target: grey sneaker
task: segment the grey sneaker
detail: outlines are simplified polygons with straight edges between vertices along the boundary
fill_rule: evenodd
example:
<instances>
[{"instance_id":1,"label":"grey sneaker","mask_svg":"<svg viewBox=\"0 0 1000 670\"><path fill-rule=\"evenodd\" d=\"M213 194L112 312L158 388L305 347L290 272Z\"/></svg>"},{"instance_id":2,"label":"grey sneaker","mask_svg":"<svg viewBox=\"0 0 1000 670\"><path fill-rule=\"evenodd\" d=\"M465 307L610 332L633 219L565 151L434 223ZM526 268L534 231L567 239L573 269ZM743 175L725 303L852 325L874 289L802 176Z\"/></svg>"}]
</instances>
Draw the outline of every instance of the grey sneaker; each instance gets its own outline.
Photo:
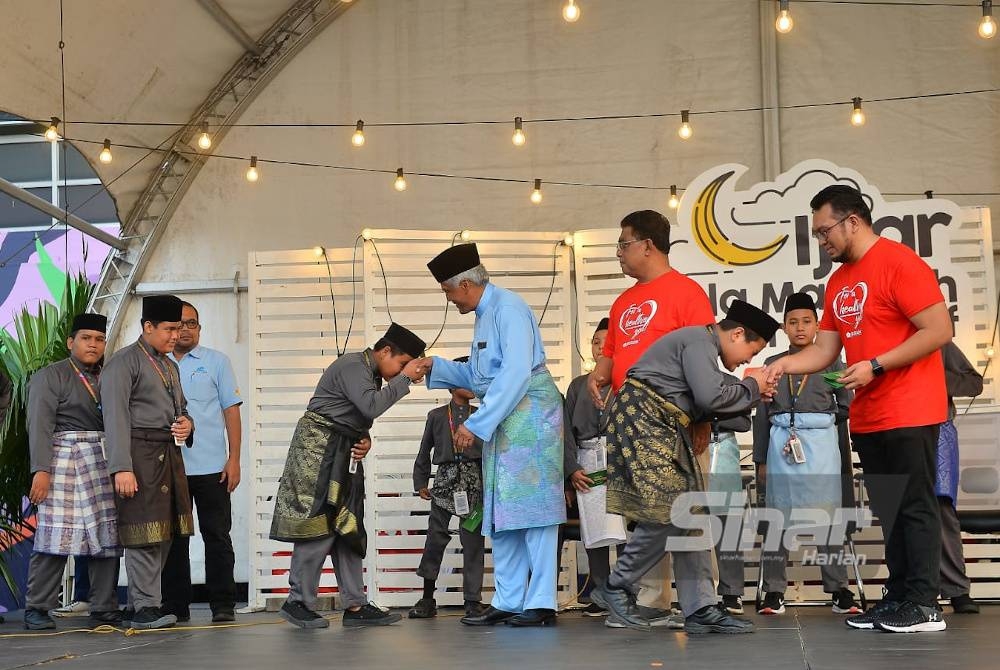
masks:
<instances>
[{"instance_id":1,"label":"grey sneaker","mask_svg":"<svg viewBox=\"0 0 1000 670\"><path fill-rule=\"evenodd\" d=\"M945 631L946 623L941 613L937 608L924 606L910 602L906 602L895 611L882 617L874 622L875 627L881 631L896 633L929 632Z\"/></svg>"},{"instance_id":2,"label":"grey sneaker","mask_svg":"<svg viewBox=\"0 0 1000 670\"><path fill-rule=\"evenodd\" d=\"M753 623L747 620L734 617L730 615L723 609L714 604L702 608L685 619L684 630L689 634L705 634L710 633L733 634L745 634L755 632L755 627Z\"/></svg>"},{"instance_id":3,"label":"grey sneaker","mask_svg":"<svg viewBox=\"0 0 1000 670\"><path fill-rule=\"evenodd\" d=\"M619 627L612 624L621 624L621 626L640 630L650 630L649 622L641 616L635 602L634 595L623 589L614 589L605 584L593 589L591 593L591 601L609 612L608 620L606 624L610 627Z\"/></svg>"},{"instance_id":4,"label":"grey sneaker","mask_svg":"<svg viewBox=\"0 0 1000 670\"><path fill-rule=\"evenodd\" d=\"M26 630L47 630L56 628L56 623L48 613L37 609L26 609L24 615L24 625Z\"/></svg>"}]
</instances>

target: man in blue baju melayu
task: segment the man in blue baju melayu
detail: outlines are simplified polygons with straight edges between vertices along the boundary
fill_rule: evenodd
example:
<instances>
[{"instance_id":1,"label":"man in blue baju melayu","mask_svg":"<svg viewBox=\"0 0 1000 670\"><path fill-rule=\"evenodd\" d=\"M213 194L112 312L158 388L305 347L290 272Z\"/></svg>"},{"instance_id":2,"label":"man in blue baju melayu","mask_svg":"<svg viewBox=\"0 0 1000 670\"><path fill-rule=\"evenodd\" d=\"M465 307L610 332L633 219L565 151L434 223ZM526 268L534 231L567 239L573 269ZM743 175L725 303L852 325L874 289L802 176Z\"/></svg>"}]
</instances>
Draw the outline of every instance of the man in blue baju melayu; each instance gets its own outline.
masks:
<instances>
[{"instance_id":1,"label":"man in blue baju melayu","mask_svg":"<svg viewBox=\"0 0 1000 670\"><path fill-rule=\"evenodd\" d=\"M480 399L479 410L456 430L454 442L458 449L470 447L476 437L482 440L483 493L482 534L492 540L496 592L490 607L477 616L465 616L461 622L470 625L493 625L504 621L513 626L546 626L555 623L558 525L566 520L563 492L563 421L562 398L548 370L538 323L526 302L513 292L491 284L474 243L450 247L427 264L448 299L464 314L475 311L476 318L469 362L461 363L434 356L427 378L428 388L468 388Z\"/></svg>"}]
</instances>

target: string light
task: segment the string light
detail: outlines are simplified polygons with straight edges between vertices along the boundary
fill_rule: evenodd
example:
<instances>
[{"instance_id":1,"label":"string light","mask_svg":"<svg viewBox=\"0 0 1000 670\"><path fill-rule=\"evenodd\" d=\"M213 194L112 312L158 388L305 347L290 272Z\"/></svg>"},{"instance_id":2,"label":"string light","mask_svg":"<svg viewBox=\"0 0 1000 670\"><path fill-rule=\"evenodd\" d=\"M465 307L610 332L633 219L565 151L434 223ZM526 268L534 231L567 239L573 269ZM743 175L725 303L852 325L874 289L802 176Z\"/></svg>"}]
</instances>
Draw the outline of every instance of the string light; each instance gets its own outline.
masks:
<instances>
[{"instance_id":1,"label":"string light","mask_svg":"<svg viewBox=\"0 0 1000 670\"><path fill-rule=\"evenodd\" d=\"M471 238L471 230L465 229L460 232L460 239L464 242L468 242Z\"/></svg>"},{"instance_id":2,"label":"string light","mask_svg":"<svg viewBox=\"0 0 1000 670\"><path fill-rule=\"evenodd\" d=\"M866 121L866 117L862 109L862 97L855 97L852 99L853 109L850 121L853 126L859 127L864 125Z\"/></svg>"},{"instance_id":3,"label":"string light","mask_svg":"<svg viewBox=\"0 0 1000 670\"><path fill-rule=\"evenodd\" d=\"M928 190L924 192L926 199L933 199L934 195L932 190Z\"/></svg>"},{"instance_id":4,"label":"string light","mask_svg":"<svg viewBox=\"0 0 1000 670\"><path fill-rule=\"evenodd\" d=\"M406 190L408 185L404 175L403 168L401 167L396 170L396 177L394 181L394 187L397 191L401 192Z\"/></svg>"},{"instance_id":5,"label":"string light","mask_svg":"<svg viewBox=\"0 0 1000 670\"><path fill-rule=\"evenodd\" d=\"M985 39L989 39L995 36L997 32L997 24L992 15L992 0L983 0L982 5L983 17L978 27L978 33L981 38Z\"/></svg>"},{"instance_id":6,"label":"string light","mask_svg":"<svg viewBox=\"0 0 1000 670\"><path fill-rule=\"evenodd\" d=\"M575 0L567 0L567 2L562 9L562 13L564 20L570 23L576 22L580 16L580 8L576 5Z\"/></svg>"},{"instance_id":7,"label":"string light","mask_svg":"<svg viewBox=\"0 0 1000 670\"><path fill-rule=\"evenodd\" d=\"M359 148L365 144L364 125L364 120L358 120L356 124L356 129L351 138L352 145Z\"/></svg>"},{"instance_id":8,"label":"string light","mask_svg":"<svg viewBox=\"0 0 1000 670\"><path fill-rule=\"evenodd\" d=\"M989 346L986 350L985 353L988 358L992 359L995 355L995 350L993 346Z\"/></svg>"},{"instance_id":9,"label":"string light","mask_svg":"<svg viewBox=\"0 0 1000 670\"><path fill-rule=\"evenodd\" d=\"M517 116L514 120L514 130L512 138L512 142L514 145L519 147L524 145L527 140L523 131L523 126L522 117Z\"/></svg>"},{"instance_id":10,"label":"string light","mask_svg":"<svg viewBox=\"0 0 1000 670\"><path fill-rule=\"evenodd\" d=\"M574 236L570 233L566 233L562 241L563 245L570 247L574 246L575 240Z\"/></svg>"},{"instance_id":11,"label":"string light","mask_svg":"<svg viewBox=\"0 0 1000 670\"><path fill-rule=\"evenodd\" d=\"M789 0L779 0L779 14L776 20L775 25L777 31L782 34L786 34L790 32L794 26L794 22L789 11Z\"/></svg>"},{"instance_id":12,"label":"string light","mask_svg":"<svg viewBox=\"0 0 1000 670\"><path fill-rule=\"evenodd\" d=\"M679 205L679 200L677 194L677 189L676 185L670 185L670 196L668 202L668 206L672 209L677 209Z\"/></svg>"},{"instance_id":13,"label":"string light","mask_svg":"<svg viewBox=\"0 0 1000 670\"><path fill-rule=\"evenodd\" d=\"M316 246L313 248L313 252L316 257L320 257L324 255L325 253L325 248L321 246Z\"/></svg>"},{"instance_id":14,"label":"string light","mask_svg":"<svg viewBox=\"0 0 1000 670\"><path fill-rule=\"evenodd\" d=\"M106 138L103 142L103 146L102 150L99 155L99 159L101 163L107 164L111 163L113 159L111 148L111 144L110 139Z\"/></svg>"},{"instance_id":15,"label":"string light","mask_svg":"<svg viewBox=\"0 0 1000 670\"><path fill-rule=\"evenodd\" d=\"M537 205L541 203L543 198L541 191L541 179L534 179L534 188L530 196L530 200L532 203Z\"/></svg>"},{"instance_id":16,"label":"string light","mask_svg":"<svg viewBox=\"0 0 1000 670\"><path fill-rule=\"evenodd\" d=\"M694 133L689 121L689 110L681 110L681 124L678 130L678 134L681 139L688 140Z\"/></svg>"},{"instance_id":17,"label":"string light","mask_svg":"<svg viewBox=\"0 0 1000 670\"><path fill-rule=\"evenodd\" d=\"M259 172L257 166L257 156L252 154L250 161L250 165L246 171L245 176L246 180L252 183L258 181L259 177Z\"/></svg>"},{"instance_id":18,"label":"string light","mask_svg":"<svg viewBox=\"0 0 1000 670\"><path fill-rule=\"evenodd\" d=\"M209 150L212 146L212 140L208 132L208 126L207 122L202 122L200 129L200 134L197 142L200 149L205 150Z\"/></svg>"},{"instance_id":19,"label":"string light","mask_svg":"<svg viewBox=\"0 0 1000 670\"><path fill-rule=\"evenodd\" d=\"M44 134L45 139L51 142L56 142L59 138L58 126L61 120L57 117L51 117L51 122Z\"/></svg>"},{"instance_id":20,"label":"string light","mask_svg":"<svg viewBox=\"0 0 1000 670\"><path fill-rule=\"evenodd\" d=\"M372 239L373 235L372 229L368 228L364 228L361 232L362 238L367 241Z\"/></svg>"}]
</instances>

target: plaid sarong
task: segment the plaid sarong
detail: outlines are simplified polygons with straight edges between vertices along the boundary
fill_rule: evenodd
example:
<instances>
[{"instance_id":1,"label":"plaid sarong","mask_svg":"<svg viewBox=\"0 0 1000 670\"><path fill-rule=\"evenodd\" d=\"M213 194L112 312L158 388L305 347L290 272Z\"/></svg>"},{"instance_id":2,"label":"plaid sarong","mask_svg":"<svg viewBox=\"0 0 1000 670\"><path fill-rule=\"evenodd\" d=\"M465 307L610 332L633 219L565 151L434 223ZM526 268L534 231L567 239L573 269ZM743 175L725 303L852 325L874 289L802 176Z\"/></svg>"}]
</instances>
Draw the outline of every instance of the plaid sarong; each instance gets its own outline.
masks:
<instances>
[{"instance_id":1,"label":"plaid sarong","mask_svg":"<svg viewBox=\"0 0 1000 670\"><path fill-rule=\"evenodd\" d=\"M51 473L51 489L45 501L38 506L37 529L34 538L34 551L45 554L108 557L119 556L116 512L112 482L103 452L103 433L96 431L67 431L54 434Z\"/></svg>"}]
</instances>

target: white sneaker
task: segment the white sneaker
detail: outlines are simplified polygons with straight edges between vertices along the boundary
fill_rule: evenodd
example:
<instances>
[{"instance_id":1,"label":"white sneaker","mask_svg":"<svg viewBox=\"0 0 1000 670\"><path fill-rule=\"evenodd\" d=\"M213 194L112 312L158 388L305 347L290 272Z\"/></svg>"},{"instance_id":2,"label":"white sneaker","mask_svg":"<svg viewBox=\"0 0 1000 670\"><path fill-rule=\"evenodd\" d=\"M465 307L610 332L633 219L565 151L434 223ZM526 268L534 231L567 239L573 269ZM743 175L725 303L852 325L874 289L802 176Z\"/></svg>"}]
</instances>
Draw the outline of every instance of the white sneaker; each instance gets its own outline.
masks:
<instances>
[{"instance_id":1,"label":"white sneaker","mask_svg":"<svg viewBox=\"0 0 1000 670\"><path fill-rule=\"evenodd\" d=\"M68 605L55 609L50 612L51 616L60 618L81 617L87 617L90 613L90 606L89 602L83 601L74 601Z\"/></svg>"}]
</instances>

